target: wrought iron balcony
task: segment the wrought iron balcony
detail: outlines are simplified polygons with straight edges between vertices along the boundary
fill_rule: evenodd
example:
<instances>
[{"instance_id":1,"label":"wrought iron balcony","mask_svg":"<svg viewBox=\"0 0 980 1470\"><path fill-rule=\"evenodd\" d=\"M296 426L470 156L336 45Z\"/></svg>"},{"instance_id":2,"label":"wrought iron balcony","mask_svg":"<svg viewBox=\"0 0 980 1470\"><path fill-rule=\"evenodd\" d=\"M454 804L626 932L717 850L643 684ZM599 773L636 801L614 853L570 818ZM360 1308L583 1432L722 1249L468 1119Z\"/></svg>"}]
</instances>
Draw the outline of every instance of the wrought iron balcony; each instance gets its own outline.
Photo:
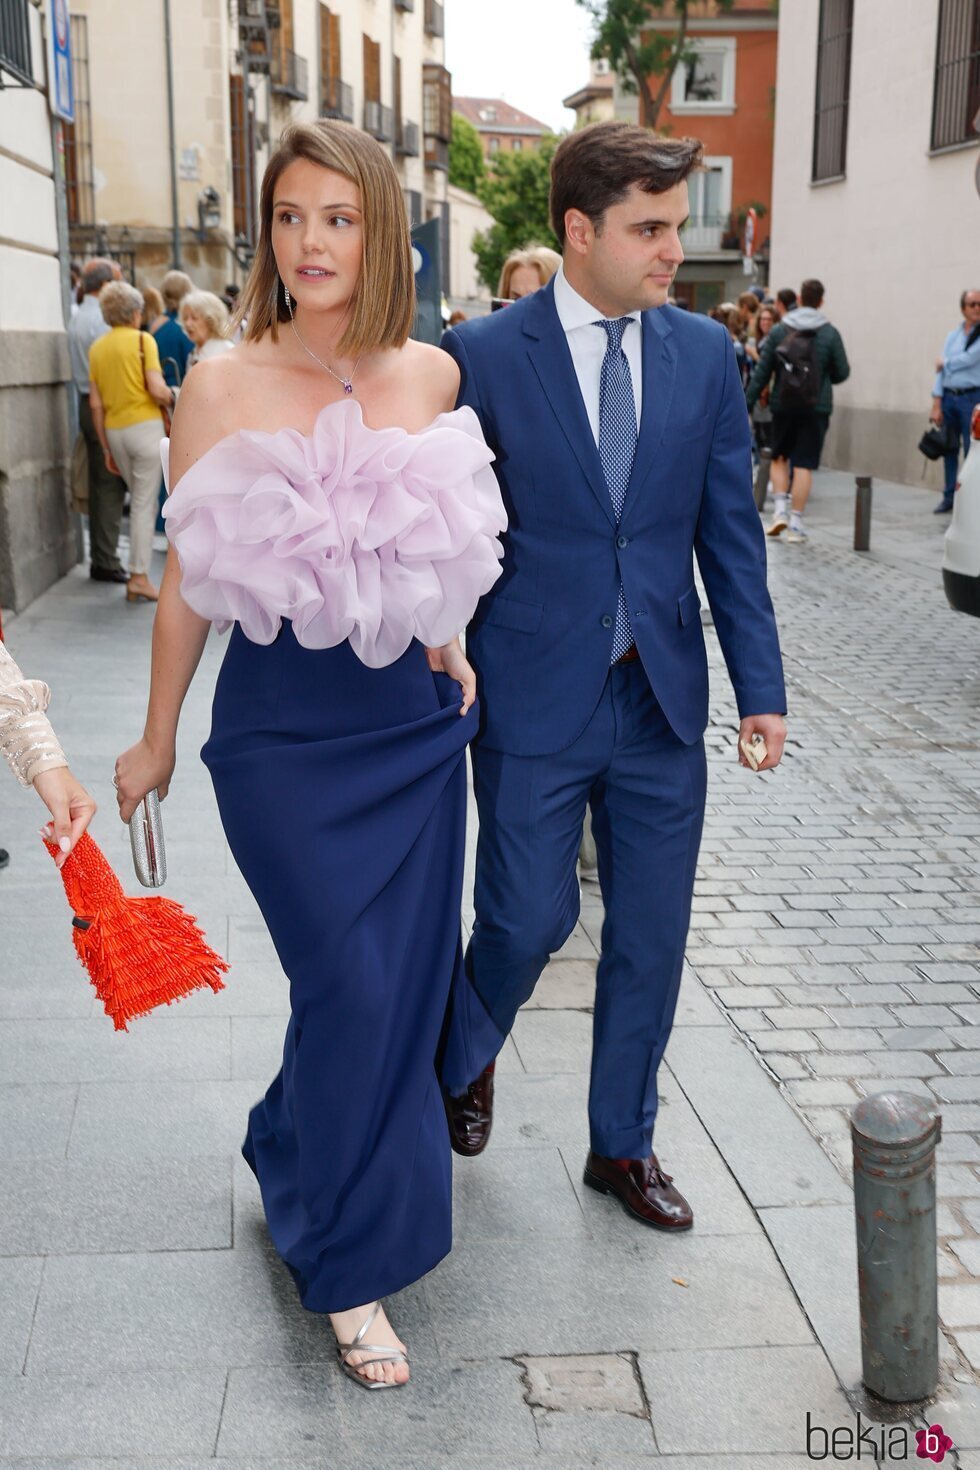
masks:
<instances>
[{"instance_id":1,"label":"wrought iron balcony","mask_svg":"<svg viewBox=\"0 0 980 1470\"><path fill-rule=\"evenodd\" d=\"M367 100L364 105L364 130L381 142L389 142L393 140L394 134L394 118L392 109L383 105L379 101Z\"/></svg>"},{"instance_id":2,"label":"wrought iron balcony","mask_svg":"<svg viewBox=\"0 0 980 1470\"><path fill-rule=\"evenodd\" d=\"M682 233L682 242L686 253L717 252L723 248L722 239L729 231L730 215L707 214L705 215L692 215Z\"/></svg>"},{"instance_id":3,"label":"wrought iron balcony","mask_svg":"<svg viewBox=\"0 0 980 1470\"><path fill-rule=\"evenodd\" d=\"M415 8L415 0L394 0L395 9L404 12L414 12Z\"/></svg>"},{"instance_id":4,"label":"wrought iron balcony","mask_svg":"<svg viewBox=\"0 0 980 1470\"><path fill-rule=\"evenodd\" d=\"M354 121L354 95L352 86L336 77L321 78L320 116L350 122Z\"/></svg>"},{"instance_id":5,"label":"wrought iron balcony","mask_svg":"<svg viewBox=\"0 0 980 1470\"><path fill-rule=\"evenodd\" d=\"M428 35L436 37L443 37L445 33L444 16L444 5L438 0L425 0L425 30Z\"/></svg>"},{"instance_id":6,"label":"wrought iron balcony","mask_svg":"<svg viewBox=\"0 0 980 1470\"><path fill-rule=\"evenodd\" d=\"M436 170L448 171L449 163L449 143L432 135L425 135L425 167Z\"/></svg>"},{"instance_id":7,"label":"wrought iron balcony","mask_svg":"<svg viewBox=\"0 0 980 1470\"><path fill-rule=\"evenodd\" d=\"M278 24L279 14L278 9L271 15L265 0L239 0L239 31L243 50L249 70L262 73L270 73L273 59L271 31L273 23Z\"/></svg>"},{"instance_id":8,"label":"wrought iron balcony","mask_svg":"<svg viewBox=\"0 0 980 1470\"><path fill-rule=\"evenodd\" d=\"M277 94L301 101L307 100L309 95L308 82L308 63L306 59L288 48L282 47L273 52L271 74L272 90Z\"/></svg>"},{"instance_id":9,"label":"wrought iron balcony","mask_svg":"<svg viewBox=\"0 0 980 1470\"><path fill-rule=\"evenodd\" d=\"M412 157L420 156L420 132L419 125L414 122L401 119L396 124L396 152L399 156Z\"/></svg>"}]
</instances>

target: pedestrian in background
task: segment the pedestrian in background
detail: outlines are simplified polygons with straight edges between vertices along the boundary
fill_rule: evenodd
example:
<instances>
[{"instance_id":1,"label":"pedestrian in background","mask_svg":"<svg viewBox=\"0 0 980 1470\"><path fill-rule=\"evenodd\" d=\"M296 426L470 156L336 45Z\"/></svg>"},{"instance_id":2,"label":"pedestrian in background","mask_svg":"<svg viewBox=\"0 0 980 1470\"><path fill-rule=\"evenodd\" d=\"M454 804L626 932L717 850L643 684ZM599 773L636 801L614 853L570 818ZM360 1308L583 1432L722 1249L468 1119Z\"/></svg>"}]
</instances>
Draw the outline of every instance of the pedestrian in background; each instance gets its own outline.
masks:
<instances>
[{"instance_id":1,"label":"pedestrian in background","mask_svg":"<svg viewBox=\"0 0 980 1470\"><path fill-rule=\"evenodd\" d=\"M169 320L165 311L162 295L155 287L147 286L142 289L144 304L142 324L143 329L155 335Z\"/></svg>"},{"instance_id":2,"label":"pedestrian in background","mask_svg":"<svg viewBox=\"0 0 980 1470\"><path fill-rule=\"evenodd\" d=\"M760 299L753 291L749 290L740 294L736 303L739 315L739 323L741 339L744 343L750 335L754 335L755 324L760 305Z\"/></svg>"},{"instance_id":3,"label":"pedestrian in background","mask_svg":"<svg viewBox=\"0 0 980 1470\"><path fill-rule=\"evenodd\" d=\"M770 405L770 390L768 386L761 391L751 413L754 439L757 452L772 446L772 413ZM753 365L758 363L760 357L762 344L775 323L775 315L772 305L762 304L757 314L754 329L754 334L746 340L745 349L748 357Z\"/></svg>"},{"instance_id":4,"label":"pedestrian in background","mask_svg":"<svg viewBox=\"0 0 980 1470\"><path fill-rule=\"evenodd\" d=\"M726 328L732 341L741 382L744 390L749 378L752 365L745 348L743 337L743 317L740 304L729 302L722 302L708 314L717 320Z\"/></svg>"},{"instance_id":5,"label":"pedestrian in background","mask_svg":"<svg viewBox=\"0 0 980 1470\"><path fill-rule=\"evenodd\" d=\"M99 294L108 283L119 279L120 271L116 261L97 257L84 262L80 279L82 301L68 325L68 342L72 375L78 397L79 428L87 449L89 493L88 502L90 576L93 580L123 583L129 579L119 560L118 546L125 491L124 483L107 468L102 446L94 425L90 405L89 351L93 343L110 331L99 305Z\"/></svg>"},{"instance_id":6,"label":"pedestrian in background","mask_svg":"<svg viewBox=\"0 0 980 1470\"><path fill-rule=\"evenodd\" d=\"M788 313L796 309L798 302L797 293L790 288L782 288L777 292L775 300L775 308L777 320L781 321Z\"/></svg>"},{"instance_id":7,"label":"pedestrian in background","mask_svg":"<svg viewBox=\"0 0 980 1470\"><path fill-rule=\"evenodd\" d=\"M156 601L159 593L148 577L161 468L160 443L164 436L163 407L172 408L175 396L163 378L156 339L140 327L145 302L139 290L119 280L104 287L99 302L110 331L94 343L89 356L91 413L109 471L124 478L130 494L130 573L127 585L127 601Z\"/></svg>"},{"instance_id":8,"label":"pedestrian in background","mask_svg":"<svg viewBox=\"0 0 980 1470\"><path fill-rule=\"evenodd\" d=\"M531 247L527 249L512 251L505 261L499 279L497 297L503 300L518 300L539 290L555 275L561 262L561 257L547 247Z\"/></svg>"},{"instance_id":9,"label":"pedestrian in background","mask_svg":"<svg viewBox=\"0 0 980 1470\"><path fill-rule=\"evenodd\" d=\"M179 387L182 382L194 345L178 321L180 305L184 297L195 289L192 279L182 271L172 270L165 275L160 288L168 321L155 332L156 340L165 380L170 388Z\"/></svg>"},{"instance_id":10,"label":"pedestrian in background","mask_svg":"<svg viewBox=\"0 0 980 1470\"><path fill-rule=\"evenodd\" d=\"M937 371L933 389L932 421L938 425L944 422L953 426L957 435L957 448L944 457L944 492L935 514L952 512L959 468L959 441L962 441L964 457L971 451L970 427L973 410L980 401L980 290L966 290L959 299L963 321L946 336L942 355L936 363Z\"/></svg>"},{"instance_id":11,"label":"pedestrian in background","mask_svg":"<svg viewBox=\"0 0 980 1470\"><path fill-rule=\"evenodd\" d=\"M228 310L221 298L212 292L195 290L187 294L182 301L180 311L180 324L194 346L187 364L188 370L198 362L217 356L233 348L234 344L230 337L230 319Z\"/></svg>"},{"instance_id":12,"label":"pedestrian in background","mask_svg":"<svg viewBox=\"0 0 980 1470\"><path fill-rule=\"evenodd\" d=\"M818 468L832 410L832 386L848 379L850 369L841 335L821 310L825 289L820 281L809 278L801 287L799 308L788 312L766 335L746 393L750 416L773 375L775 379L771 394L773 453L771 476L776 508L767 535L778 536L789 526L788 542L805 543L804 513L812 486L812 473ZM792 461L792 506L788 513Z\"/></svg>"}]
</instances>

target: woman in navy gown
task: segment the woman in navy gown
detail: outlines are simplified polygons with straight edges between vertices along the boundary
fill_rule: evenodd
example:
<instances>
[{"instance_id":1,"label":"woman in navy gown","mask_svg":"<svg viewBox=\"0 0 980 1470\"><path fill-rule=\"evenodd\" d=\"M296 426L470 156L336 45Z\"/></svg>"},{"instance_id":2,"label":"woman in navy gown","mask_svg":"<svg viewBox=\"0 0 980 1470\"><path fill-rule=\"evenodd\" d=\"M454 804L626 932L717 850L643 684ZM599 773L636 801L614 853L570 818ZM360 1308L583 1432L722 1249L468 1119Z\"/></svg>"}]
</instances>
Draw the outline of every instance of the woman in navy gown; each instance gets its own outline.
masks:
<instances>
[{"instance_id":1,"label":"woman in navy gown","mask_svg":"<svg viewBox=\"0 0 980 1470\"><path fill-rule=\"evenodd\" d=\"M239 308L246 324L241 346L194 369L178 402L169 453L166 519L170 550L154 626L151 687L145 733L115 764L123 820L150 788L165 795L173 775L178 714L211 624L231 631L214 698L211 734L204 748L228 842L266 920L289 981L291 1008L281 1071L251 1113L243 1152L259 1181L270 1234L309 1309L330 1314L344 1371L367 1388L394 1387L408 1380L407 1352L379 1302L431 1270L451 1247L451 1156L435 1058L459 949L465 810L465 746L476 731L475 679L456 636L499 573L504 512L488 449L471 409L454 410L459 370L446 354L408 339L415 298L410 245L399 182L387 154L372 138L340 122L290 128L268 166L262 187L260 246Z\"/></svg>"}]
</instances>

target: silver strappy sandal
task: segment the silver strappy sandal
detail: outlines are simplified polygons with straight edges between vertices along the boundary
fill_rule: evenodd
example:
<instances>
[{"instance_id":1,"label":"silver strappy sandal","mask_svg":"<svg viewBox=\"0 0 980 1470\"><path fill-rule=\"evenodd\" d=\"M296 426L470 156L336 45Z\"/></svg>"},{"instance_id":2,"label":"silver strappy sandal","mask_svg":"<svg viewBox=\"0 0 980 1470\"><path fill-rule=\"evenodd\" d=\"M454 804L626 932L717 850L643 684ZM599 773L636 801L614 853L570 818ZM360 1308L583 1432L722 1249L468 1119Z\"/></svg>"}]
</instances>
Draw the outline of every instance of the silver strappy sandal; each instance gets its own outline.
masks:
<instances>
[{"instance_id":1,"label":"silver strappy sandal","mask_svg":"<svg viewBox=\"0 0 980 1470\"><path fill-rule=\"evenodd\" d=\"M369 1363L400 1362L408 1366L408 1358L405 1353L388 1345L382 1346L371 1345L363 1340L366 1333L376 1318L382 1303L378 1301L358 1331L353 1341L348 1344L339 1343L337 1348L340 1367L345 1374L365 1388L371 1390L404 1387L402 1382L368 1379L358 1370ZM371 1353L373 1357L358 1365L351 1365L348 1360L353 1352Z\"/></svg>"}]
</instances>

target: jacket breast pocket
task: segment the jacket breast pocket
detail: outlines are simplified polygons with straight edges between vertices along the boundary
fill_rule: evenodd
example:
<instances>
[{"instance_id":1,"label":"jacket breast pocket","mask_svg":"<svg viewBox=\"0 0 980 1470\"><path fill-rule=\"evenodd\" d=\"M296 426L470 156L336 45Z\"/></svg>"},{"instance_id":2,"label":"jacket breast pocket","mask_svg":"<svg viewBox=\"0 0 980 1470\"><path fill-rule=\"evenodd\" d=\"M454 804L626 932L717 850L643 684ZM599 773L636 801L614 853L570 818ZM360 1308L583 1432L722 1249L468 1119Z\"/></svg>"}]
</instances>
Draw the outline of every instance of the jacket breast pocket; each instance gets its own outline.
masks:
<instances>
[{"instance_id":1,"label":"jacket breast pocket","mask_svg":"<svg viewBox=\"0 0 980 1470\"><path fill-rule=\"evenodd\" d=\"M697 618L701 607L701 601L696 587L692 586L689 590L678 599L678 613L680 624L686 626Z\"/></svg>"},{"instance_id":2,"label":"jacket breast pocket","mask_svg":"<svg viewBox=\"0 0 980 1470\"><path fill-rule=\"evenodd\" d=\"M700 438L707 430L713 415L707 414L686 420L669 422L666 426L662 438L663 443L675 443Z\"/></svg>"},{"instance_id":3,"label":"jacket breast pocket","mask_svg":"<svg viewBox=\"0 0 980 1470\"><path fill-rule=\"evenodd\" d=\"M479 613L474 621L479 626L492 626L514 631L532 634L537 632L541 624L543 615L543 605L508 597L498 597L490 600L486 608Z\"/></svg>"}]
</instances>

